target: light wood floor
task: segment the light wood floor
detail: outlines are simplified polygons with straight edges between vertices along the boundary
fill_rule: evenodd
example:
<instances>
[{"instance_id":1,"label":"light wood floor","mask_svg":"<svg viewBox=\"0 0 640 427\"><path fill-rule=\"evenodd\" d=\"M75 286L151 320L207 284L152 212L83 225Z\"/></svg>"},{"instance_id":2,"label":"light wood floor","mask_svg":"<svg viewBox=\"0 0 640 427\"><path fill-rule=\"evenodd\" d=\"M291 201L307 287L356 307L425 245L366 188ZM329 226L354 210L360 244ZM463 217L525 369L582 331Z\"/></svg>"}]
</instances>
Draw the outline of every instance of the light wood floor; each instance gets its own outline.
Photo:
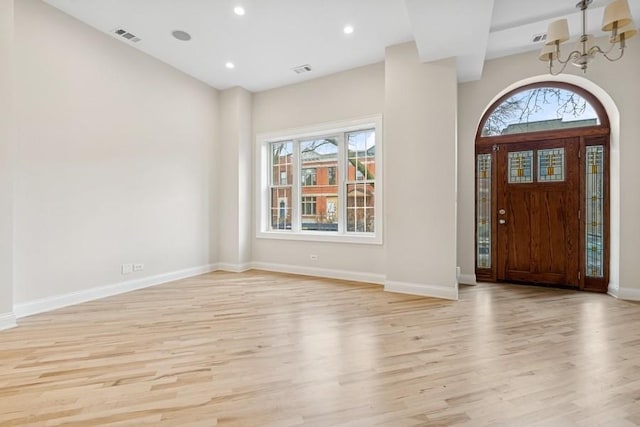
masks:
<instances>
[{"instance_id":1,"label":"light wood floor","mask_svg":"<svg viewBox=\"0 0 640 427\"><path fill-rule=\"evenodd\" d=\"M463 287L457 302L386 293L378 286L253 271L245 274L214 273L23 319L18 328L0 333L0 426L28 425L49 426L125 425L220 426L493 426L580 426L603 425L619 427L640 425L640 305L602 295L539 288L498 285Z\"/></svg>"}]
</instances>

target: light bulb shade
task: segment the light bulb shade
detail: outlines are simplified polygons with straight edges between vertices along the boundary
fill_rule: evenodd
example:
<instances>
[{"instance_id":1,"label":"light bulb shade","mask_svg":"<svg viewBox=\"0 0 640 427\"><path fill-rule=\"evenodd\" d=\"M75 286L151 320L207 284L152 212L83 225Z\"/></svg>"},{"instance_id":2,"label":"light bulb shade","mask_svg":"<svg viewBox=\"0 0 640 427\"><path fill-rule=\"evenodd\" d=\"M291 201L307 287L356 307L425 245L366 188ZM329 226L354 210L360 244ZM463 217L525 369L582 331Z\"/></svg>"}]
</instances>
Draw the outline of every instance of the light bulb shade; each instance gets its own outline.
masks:
<instances>
[{"instance_id":1,"label":"light bulb shade","mask_svg":"<svg viewBox=\"0 0 640 427\"><path fill-rule=\"evenodd\" d=\"M624 34L625 40L625 41L636 35L638 33L637 29L632 25L634 24L631 24L618 30L617 36L609 40L613 43L619 43L621 39L621 35Z\"/></svg>"},{"instance_id":2,"label":"light bulb shade","mask_svg":"<svg viewBox=\"0 0 640 427\"><path fill-rule=\"evenodd\" d=\"M555 45L544 45L541 50L539 56L539 60L544 62L548 62L552 59L556 60L556 52Z\"/></svg>"},{"instance_id":3,"label":"light bulb shade","mask_svg":"<svg viewBox=\"0 0 640 427\"><path fill-rule=\"evenodd\" d=\"M561 43L569 39L569 35L568 24L567 19L561 19L551 23L548 28L547 33L547 38L546 45L552 45L557 42Z\"/></svg>"},{"instance_id":4,"label":"light bulb shade","mask_svg":"<svg viewBox=\"0 0 640 427\"><path fill-rule=\"evenodd\" d=\"M632 18L627 0L615 0L606 7L605 9L602 26L602 31L611 32L616 22L619 29L632 23Z\"/></svg>"}]
</instances>

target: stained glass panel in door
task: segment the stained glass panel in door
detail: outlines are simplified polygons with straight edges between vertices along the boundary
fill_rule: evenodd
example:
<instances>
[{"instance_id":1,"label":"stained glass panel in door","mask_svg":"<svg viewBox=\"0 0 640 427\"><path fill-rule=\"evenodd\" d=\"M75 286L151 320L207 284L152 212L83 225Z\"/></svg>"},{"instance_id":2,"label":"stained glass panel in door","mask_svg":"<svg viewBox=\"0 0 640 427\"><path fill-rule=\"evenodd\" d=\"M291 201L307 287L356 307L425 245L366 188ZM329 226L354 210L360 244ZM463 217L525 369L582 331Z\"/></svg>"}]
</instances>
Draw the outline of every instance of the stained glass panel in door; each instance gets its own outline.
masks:
<instances>
[{"instance_id":1,"label":"stained glass panel in door","mask_svg":"<svg viewBox=\"0 0 640 427\"><path fill-rule=\"evenodd\" d=\"M492 158L491 154L481 154L477 156L477 193L476 197L477 203L477 216L476 222L477 237L476 252L477 268L491 268L491 164Z\"/></svg>"},{"instance_id":2,"label":"stained glass panel in door","mask_svg":"<svg viewBox=\"0 0 640 427\"><path fill-rule=\"evenodd\" d=\"M586 213L585 217L586 243L585 247L586 253L586 276L591 277L604 277L604 147L600 145L586 147L586 172L585 205Z\"/></svg>"}]
</instances>

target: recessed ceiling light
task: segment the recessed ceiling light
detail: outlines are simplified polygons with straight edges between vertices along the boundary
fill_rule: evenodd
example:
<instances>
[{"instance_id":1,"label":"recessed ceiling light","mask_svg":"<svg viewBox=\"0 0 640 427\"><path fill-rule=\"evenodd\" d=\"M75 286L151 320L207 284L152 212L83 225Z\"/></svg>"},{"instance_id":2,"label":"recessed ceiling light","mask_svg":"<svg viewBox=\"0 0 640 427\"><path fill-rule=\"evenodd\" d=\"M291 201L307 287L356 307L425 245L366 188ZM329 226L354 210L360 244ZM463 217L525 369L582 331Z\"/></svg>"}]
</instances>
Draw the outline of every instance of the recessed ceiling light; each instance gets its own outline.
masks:
<instances>
[{"instance_id":1,"label":"recessed ceiling light","mask_svg":"<svg viewBox=\"0 0 640 427\"><path fill-rule=\"evenodd\" d=\"M236 6L234 9L234 13L239 16L241 16L245 15L245 9L241 6Z\"/></svg>"},{"instance_id":2,"label":"recessed ceiling light","mask_svg":"<svg viewBox=\"0 0 640 427\"><path fill-rule=\"evenodd\" d=\"M350 25L346 25L343 30L344 33L347 34L352 34L354 31L354 27Z\"/></svg>"},{"instance_id":3,"label":"recessed ceiling light","mask_svg":"<svg viewBox=\"0 0 640 427\"><path fill-rule=\"evenodd\" d=\"M235 64L231 62L226 62L225 67L228 69L233 69L235 68Z\"/></svg>"},{"instance_id":4,"label":"recessed ceiling light","mask_svg":"<svg viewBox=\"0 0 640 427\"><path fill-rule=\"evenodd\" d=\"M184 31L180 30L176 30L172 32L173 37L179 40L184 41L188 41L191 39L191 35L188 33Z\"/></svg>"}]
</instances>

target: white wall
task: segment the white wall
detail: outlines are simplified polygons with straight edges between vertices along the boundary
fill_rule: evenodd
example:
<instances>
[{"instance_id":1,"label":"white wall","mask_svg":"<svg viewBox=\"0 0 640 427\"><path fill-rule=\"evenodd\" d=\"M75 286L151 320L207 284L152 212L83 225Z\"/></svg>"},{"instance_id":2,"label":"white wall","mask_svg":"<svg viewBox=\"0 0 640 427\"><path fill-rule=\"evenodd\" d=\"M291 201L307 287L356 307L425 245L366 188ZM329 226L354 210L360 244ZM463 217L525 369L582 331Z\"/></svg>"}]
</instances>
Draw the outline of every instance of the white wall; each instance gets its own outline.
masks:
<instances>
[{"instance_id":1,"label":"white wall","mask_svg":"<svg viewBox=\"0 0 640 427\"><path fill-rule=\"evenodd\" d=\"M387 290L453 298L457 298L455 235L456 231L455 191L456 185L456 114L457 90L455 62L451 60L421 65L414 42L387 48L385 64L377 64L294 85L259 93L254 96L253 127L256 134L277 132L300 127L379 114L383 113L383 145L382 149L385 177L383 185L384 203L384 232L383 245L369 245L291 241L256 238L253 244L253 258L258 267L281 267L284 271L312 273L381 282ZM310 261L310 254L318 255L318 261Z\"/></svg>"},{"instance_id":2,"label":"white wall","mask_svg":"<svg viewBox=\"0 0 640 427\"><path fill-rule=\"evenodd\" d=\"M391 275L395 281L442 284L455 292L454 226L455 221L455 70L450 60L434 65L419 65L413 43L390 50L391 69L403 82L385 79L385 64L379 63L311 81L255 94L236 88L220 93L36 0L26 0L18 4L15 19L16 47L16 135L15 256L14 300L18 306L61 295L213 263L241 269L253 262L255 266L385 282L387 259L392 259ZM437 176L420 205L418 234L401 227L407 221L405 204L385 203L386 228L401 230L391 235L393 251L382 245L345 244L257 239L253 227L253 145L254 135L384 113L393 118L383 126L388 142L383 155L391 154L391 167L385 167L397 199L409 203L416 191L402 182L406 167L406 151L415 151L412 160L417 167L423 166L421 158L435 149L445 158L433 172ZM431 197L444 204L447 219L436 226L430 218L439 209L431 205ZM146 271L122 277L120 267L122 263L143 263ZM433 104L430 96L446 97L448 103ZM421 267L407 268L407 263L421 263ZM448 236L447 243L440 243L440 234ZM318 255L317 262L309 259L311 253ZM432 117L425 127L424 115Z\"/></svg>"},{"instance_id":3,"label":"white wall","mask_svg":"<svg viewBox=\"0 0 640 427\"><path fill-rule=\"evenodd\" d=\"M384 63L375 64L301 83L254 94L253 101L253 130L255 134L276 132L300 127L381 114L384 109ZM253 259L259 267L288 266L289 271L311 271L306 269L310 269L328 274L337 270L366 274L366 278L382 282L385 271L384 246L378 245L344 244L335 243L290 241L267 239L257 239L253 232ZM318 254L318 261L310 261L309 254Z\"/></svg>"},{"instance_id":4,"label":"white wall","mask_svg":"<svg viewBox=\"0 0 640 427\"><path fill-rule=\"evenodd\" d=\"M0 0L0 124L0 329L10 326L14 321L12 313L13 309L13 255L12 251L13 235L13 184L12 161L10 157L13 137L13 90L12 86L13 68L13 0Z\"/></svg>"},{"instance_id":5,"label":"white wall","mask_svg":"<svg viewBox=\"0 0 640 427\"><path fill-rule=\"evenodd\" d=\"M39 299L210 264L216 261L214 223L210 200L216 200L214 151L217 137L217 91L105 34L98 32L38 0L19 0L15 5L16 116L15 255L15 303L22 304ZM122 263L144 263L145 271L122 276L120 269Z\"/></svg>"},{"instance_id":6,"label":"white wall","mask_svg":"<svg viewBox=\"0 0 640 427\"><path fill-rule=\"evenodd\" d=\"M237 87L221 92L220 97L220 143L219 158L225 160L220 162L218 170L218 179L221 184L217 204L220 215L220 229L218 242L219 248L219 266L232 271L239 271L247 269L251 259L252 223L252 153L251 113L252 107L252 94L244 89Z\"/></svg>"},{"instance_id":7,"label":"white wall","mask_svg":"<svg viewBox=\"0 0 640 427\"><path fill-rule=\"evenodd\" d=\"M567 80L593 91L608 107L607 98L614 104L610 111L619 110L619 117L613 117L612 160L612 265L611 280L613 288L620 286L619 296L640 299L640 283L637 279L638 242L640 242L640 196L637 190L637 184L640 180L640 169L637 165L640 154L640 125L637 108L640 91L638 76L640 69L640 40L632 39L623 59L615 63L610 63L602 58L594 59L585 75L569 67L570 76L559 76L559 80ZM459 195L458 228L458 260L464 275L474 275L474 138L481 115L493 100L509 86L530 81L547 79L545 65L537 60L537 53L533 52L489 61L485 65L483 77L480 81L462 84L459 89ZM616 194L617 185L621 193Z\"/></svg>"},{"instance_id":8,"label":"white wall","mask_svg":"<svg viewBox=\"0 0 640 427\"><path fill-rule=\"evenodd\" d=\"M387 48L386 58L385 141L385 201L386 257L387 273L385 289L457 299L456 262L456 137L457 82L455 60L446 60L423 64L419 62L417 50L413 42Z\"/></svg>"}]
</instances>

